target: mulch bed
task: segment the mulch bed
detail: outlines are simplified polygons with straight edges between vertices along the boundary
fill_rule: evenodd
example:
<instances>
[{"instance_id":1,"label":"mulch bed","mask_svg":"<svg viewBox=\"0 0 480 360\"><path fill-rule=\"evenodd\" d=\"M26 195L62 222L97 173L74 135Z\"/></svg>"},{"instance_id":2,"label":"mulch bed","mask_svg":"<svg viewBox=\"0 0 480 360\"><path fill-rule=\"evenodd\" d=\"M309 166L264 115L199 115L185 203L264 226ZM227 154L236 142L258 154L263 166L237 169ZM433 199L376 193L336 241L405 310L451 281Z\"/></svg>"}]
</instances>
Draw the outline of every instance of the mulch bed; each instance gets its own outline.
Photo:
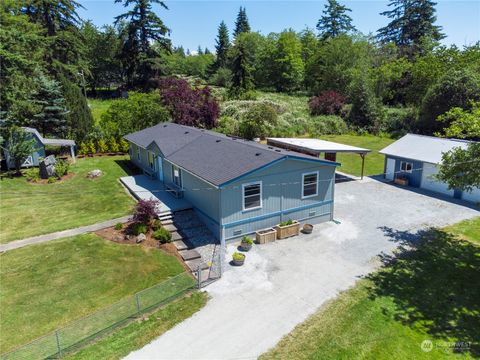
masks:
<instances>
[{"instance_id":1,"label":"mulch bed","mask_svg":"<svg viewBox=\"0 0 480 360\"><path fill-rule=\"evenodd\" d=\"M62 178L57 180L53 183L48 183L48 179L40 179L35 181L31 181L27 180L28 183L36 185L47 185L61 183L67 181L71 179L75 176L75 173L71 172L62 177Z\"/></svg>"}]
</instances>

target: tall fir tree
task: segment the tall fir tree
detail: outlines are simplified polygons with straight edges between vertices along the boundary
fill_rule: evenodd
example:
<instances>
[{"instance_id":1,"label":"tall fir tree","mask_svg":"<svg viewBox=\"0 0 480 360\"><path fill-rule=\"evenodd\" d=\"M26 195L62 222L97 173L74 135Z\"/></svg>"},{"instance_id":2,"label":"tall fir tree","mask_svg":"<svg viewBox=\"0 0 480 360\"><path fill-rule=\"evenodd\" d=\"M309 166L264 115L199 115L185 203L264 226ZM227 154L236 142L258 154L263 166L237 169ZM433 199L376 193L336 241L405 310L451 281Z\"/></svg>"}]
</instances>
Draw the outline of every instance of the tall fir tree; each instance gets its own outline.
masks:
<instances>
[{"instance_id":1,"label":"tall fir tree","mask_svg":"<svg viewBox=\"0 0 480 360\"><path fill-rule=\"evenodd\" d=\"M234 37L236 38L239 34L247 32L250 32L251 30L246 12L246 10L244 7L240 7L235 24Z\"/></svg>"},{"instance_id":2,"label":"tall fir tree","mask_svg":"<svg viewBox=\"0 0 480 360\"><path fill-rule=\"evenodd\" d=\"M400 48L400 55L412 55L421 50L422 42L423 38L428 38L434 41L439 41L445 37L440 26L435 25L436 20L435 9L436 3L430 0L392 0L388 5L391 9L380 14L387 17L392 20L388 25L378 30L378 38L384 43L394 43Z\"/></svg>"},{"instance_id":3,"label":"tall fir tree","mask_svg":"<svg viewBox=\"0 0 480 360\"><path fill-rule=\"evenodd\" d=\"M228 58L228 52L230 48L230 42L228 30L227 26L223 20L218 27L218 33L217 37L215 41L216 42L215 46L216 52L216 59L212 67L214 71L218 70L219 68L223 68L227 66Z\"/></svg>"},{"instance_id":4,"label":"tall fir tree","mask_svg":"<svg viewBox=\"0 0 480 360\"><path fill-rule=\"evenodd\" d=\"M123 64L127 87L132 88L136 87L147 88L151 79L155 77L159 69L156 65L156 59L160 54L151 44L155 42L166 51L170 52L170 42L166 37L170 31L168 28L152 9L152 4L158 4L165 9L168 9L164 2L159 0L115 0L115 3L122 3L126 7L134 5L129 11L116 17L115 24L117 24L123 20L129 21L124 30L125 34L120 57Z\"/></svg>"},{"instance_id":5,"label":"tall fir tree","mask_svg":"<svg viewBox=\"0 0 480 360\"><path fill-rule=\"evenodd\" d=\"M335 0L328 0L328 2L325 6L325 10L323 12L324 15L320 18L317 24L317 28L320 32L320 36L324 39L336 37L341 34L344 34L355 30L355 28L352 24L352 18L346 13L352 10L341 4Z\"/></svg>"},{"instance_id":6,"label":"tall fir tree","mask_svg":"<svg viewBox=\"0 0 480 360\"><path fill-rule=\"evenodd\" d=\"M66 116L68 112L65 105L65 101L60 84L55 80L49 78L43 74L37 77L38 86L37 90L33 97L32 102L36 105L38 110L31 121L31 125L35 127L43 136L49 135L58 136L67 136L68 128Z\"/></svg>"},{"instance_id":7,"label":"tall fir tree","mask_svg":"<svg viewBox=\"0 0 480 360\"><path fill-rule=\"evenodd\" d=\"M231 65L232 76L231 85L231 91L234 95L238 95L253 88L253 80L251 64L251 60L252 54L250 54L246 42L242 38L240 34L233 49L233 53Z\"/></svg>"}]
</instances>

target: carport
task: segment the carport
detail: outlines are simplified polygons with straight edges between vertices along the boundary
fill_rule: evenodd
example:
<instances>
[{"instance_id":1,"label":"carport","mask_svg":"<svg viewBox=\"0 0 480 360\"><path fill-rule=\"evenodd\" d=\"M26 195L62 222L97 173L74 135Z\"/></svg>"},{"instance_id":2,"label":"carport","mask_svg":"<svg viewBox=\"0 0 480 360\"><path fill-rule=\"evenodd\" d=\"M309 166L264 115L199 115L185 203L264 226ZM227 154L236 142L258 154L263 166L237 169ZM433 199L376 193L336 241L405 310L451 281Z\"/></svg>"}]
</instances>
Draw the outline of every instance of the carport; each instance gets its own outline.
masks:
<instances>
[{"instance_id":1,"label":"carport","mask_svg":"<svg viewBox=\"0 0 480 360\"><path fill-rule=\"evenodd\" d=\"M372 150L352 146L334 142L319 139L295 138L267 138L267 144L278 147L299 152L318 157L323 153L326 160L336 161L336 153L355 153L360 155L362 163L361 172L361 179L363 179L364 173L365 156Z\"/></svg>"}]
</instances>

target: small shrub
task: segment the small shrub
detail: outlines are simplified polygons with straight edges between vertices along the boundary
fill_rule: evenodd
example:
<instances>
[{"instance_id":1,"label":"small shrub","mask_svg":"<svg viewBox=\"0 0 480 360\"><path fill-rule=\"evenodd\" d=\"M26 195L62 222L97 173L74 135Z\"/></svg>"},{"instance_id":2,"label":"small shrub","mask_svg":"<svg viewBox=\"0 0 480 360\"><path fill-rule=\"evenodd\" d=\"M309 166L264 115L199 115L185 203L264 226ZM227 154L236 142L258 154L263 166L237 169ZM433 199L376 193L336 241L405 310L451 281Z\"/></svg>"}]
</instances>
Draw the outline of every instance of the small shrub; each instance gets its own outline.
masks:
<instances>
[{"instance_id":1,"label":"small shrub","mask_svg":"<svg viewBox=\"0 0 480 360\"><path fill-rule=\"evenodd\" d=\"M93 140L88 140L86 144L87 150L87 154L90 155L94 155L96 152L95 144L94 144Z\"/></svg>"},{"instance_id":2,"label":"small shrub","mask_svg":"<svg viewBox=\"0 0 480 360\"><path fill-rule=\"evenodd\" d=\"M347 124L341 117L333 115L325 116L327 115L324 115L313 118L310 127L310 132L315 135L339 135L347 133L349 129Z\"/></svg>"},{"instance_id":3,"label":"small shrub","mask_svg":"<svg viewBox=\"0 0 480 360\"><path fill-rule=\"evenodd\" d=\"M28 181L32 182L36 182L40 180L39 168L32 168L25 170L24 173L23 173L27 180Z\"/></svg>"},{"instance_id":4,"label":"small shrub","mask_svg":"<svg viewBox=\"0 0 480 360\"><path fill-rule=\"evenodd\" d=\"M317 96L313 97L309 100L309 105L311 115L339 115L342 109L345 104L345 97L337 92L332 90L324 91Z\"/></svg>"},{"instance_id":5,"label":"small shrub","mask_svg":"<svg viewBox=\"0 0 480 360\"><path fill-rule=\"evenodd\" d=\"M133 216L132 220L139 223L150 224L152 220L156 217L157 213L156 212L156 208L159 203L159 200L140 200L135 207Z\"/></svg>"},{"instance_id":6,"label":"small shrub","mask_svg":"<svg viewBox=\"0 0 480 360\"><path fill-rule=\"evenodd\" d=\"M113 153L115 153L119 152L120 148L118 143L115 138L115 137L112 136L109 140L108 145L108 150Z\"/></svg>"},{"instance_id":7,"label":"small shrub","mask_svg":"<svg viewBox=\"0 0 480 360\"><path fill-rule=\"evenodd\" d=\"M125 139L121 138L119 141L120 152L121 151L123 153L128 153L129 149L129 144Z\"/></svg>"},{"instance_id":8,"label":"small shrub","mask_svg":"<svg viewBox=\"0 0 480 360\"><path fill-rule=\"evenodd\" d=\"M80 144L79 155L88 155L89 152L87 143L83 142Z\"/></svg>"},{"instance_id":9,"label":"small shrub","mask_svg":"<svg viewBox=\"0 0 480 360\"><path fill-rule=\"evenodd\" d=\"M243 236L241 242L241 243L251 245L254 243L252 239L246 236Z\"/></svg>"},{"instance_id":10,"label":"small shrub","mask_svg":"<svg viewBox=\"0 0 480 360\"><path fill-rule=\"evenodd\" d=\"M122 223L119 223L115 224L115 225L114 229L118 231L123 229L123 225Z\"/></svg>"},{"instance_id":11,"label":"small shrub","mask_svg":"<svg viewBox=\"0 0 480 360\"><path fill-rule=\"evenodd\" d=\"M283 227L284 226L292 225L294 223L292 219L289 219L289 220L281 222L279 225Z\"/></svg>"},{"instance_id":12,"label":"small shrub","mask_svg":"<svg viewBox=\"0 0 480 360\"><path fill-rule=\"evenodd\" d=\"M160 220L159 219L155 219L153 222L152 227L153 230L157 230L161 228L162 228L162 224Z\"/></svg>"},{"instance_id":13,"label":"small shrub","mask_svg":"<svg viewBox=\"0 0 480 360\"><path fill-rule=\"evenodd\" d=\"M57 180L57 178L52 176L50 177L49 177L47 181L49 185L50 184L55 183Z\"/></svg>"},{"instance_id":14,"label":"small shrub","mask_svg":"<svg viewBox=\"0 0 480 360\"><path fill-rule=\"evenodd\" d=\"M246 257L245 254L238 252L234 252L232 256L232 259L235 261L243 261L245 258Z\"/></svg>"},{"instance_id":15,"label":"small shrub","mask_svg":"<svg viewBox=\"0 0 480 360\"><path fill-rule=\"evenodd\" d=\"M147 225L143 223L136 223L132 226L131 230L132 234L137 236L141 234L141 233L145 234L147 231Z\"/></svg>"},{"instance_id":16,"label":"small shrub","mask_svg":"<svg viewBox=\"0 0 480 360\"><path fill-rule=\"evenodd\" d=\"M250 140L256 137L263 138L267 137L273 130L277 124L278 120L278 114L272 106L262 103L258 103L253 106L243 114L239 129L240 135L245 138Z\"/></svg>"},{"instance_id":17,"label":"small shrub","mask_svg":"<svg viewBox=\"0 0 480 360\"><path fill-rule=\"evenodd\" d=\"M153 237L158 240L162 243L170 243L172 240L172 236L170 232L164 228L162 227L159 228L153 232Z\"/></svg>"},{"instance_id":18,"label":"small shrub","mask_svg":"<svg viewBox=\"0 0 480 360\"><path fill-rule=\"evenodd\" d=\"M232 73L231 72L228 68L219 68L212 76L209 81L214 85L222 87L228 87L230 86Z\"/></svg>"},{"instance_id":19,"label":"small shrub","mask_svg":"<svg viewBox=\"0 0 480 360\"><path fill-rule=\"evenodd\" d=\"M60 179L68 173L70 165L67 161L60 159L56 161L55 168L55 172L58 179Z\"/></svg>"},{"instance_id":20,"label":"small shrub","mask_svg":"<svg viewBox=\"0 0 480 360\"><path fill-rule=\"evenodd\" d=\"M97 148L99 153L106 153L108 152L108 148L106 143L104 139L99 139L97 143Z\"/></svg>"}]
</instances>

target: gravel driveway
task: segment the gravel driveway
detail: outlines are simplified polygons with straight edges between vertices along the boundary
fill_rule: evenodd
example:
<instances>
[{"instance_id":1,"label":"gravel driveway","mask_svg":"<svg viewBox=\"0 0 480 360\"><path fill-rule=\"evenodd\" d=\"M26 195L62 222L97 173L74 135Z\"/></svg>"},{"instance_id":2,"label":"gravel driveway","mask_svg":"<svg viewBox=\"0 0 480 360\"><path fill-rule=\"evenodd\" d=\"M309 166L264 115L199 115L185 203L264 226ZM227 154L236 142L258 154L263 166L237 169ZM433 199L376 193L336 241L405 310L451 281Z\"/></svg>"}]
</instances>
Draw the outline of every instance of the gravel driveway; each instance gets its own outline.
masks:
<instances>
[{"instance_id":1,"label":"gravel driveway","mask_svg":"<svg viewBox=\"0 0 480 360\"><path fill-rule=\"evenodd\" d=\"M336 184L335 217L339 224L331 222L315 226L314 233L255 247L248 253L245 266L236 268L227 265L223 278L206 288L212 298L202 310L138 351L131 353L127 359L246 359L255 358L272 347L285 335L314 312L326 301L354 284L359 277L371 271L378 265L375 256L381 252L390 252L395 246L395 242L386 234L398 231L413 232L431 226L442 226L480 215L477 209L471 208L460 202L454 203L390 185L370 179ZM236 248L230 245L227 252L232 253Z\"/></svg>"}]
</instances>

